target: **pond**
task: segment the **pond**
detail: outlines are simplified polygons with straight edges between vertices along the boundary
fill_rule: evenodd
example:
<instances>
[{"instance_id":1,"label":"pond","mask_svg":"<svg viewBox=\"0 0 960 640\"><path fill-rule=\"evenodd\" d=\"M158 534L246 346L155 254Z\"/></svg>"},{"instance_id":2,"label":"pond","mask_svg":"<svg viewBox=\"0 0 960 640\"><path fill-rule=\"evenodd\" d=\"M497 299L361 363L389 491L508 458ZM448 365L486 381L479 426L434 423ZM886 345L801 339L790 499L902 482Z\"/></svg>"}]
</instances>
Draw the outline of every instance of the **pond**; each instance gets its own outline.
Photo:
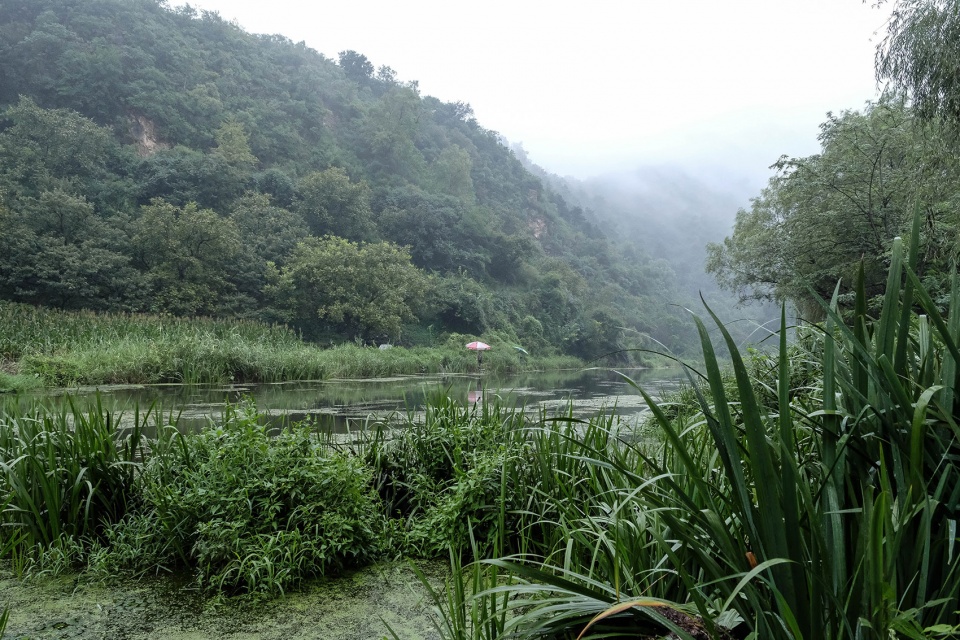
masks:
<instances>
[{"instance_id":1,"label":"pond","mask_svg":"<svg viewBox=\"0 0 960 640\"><path fill-rule=\"evenodd\" d=\"M310 419L335 432L344 432L368 420L389 418L391 414L422 411L428 399L441 395L463 403L491 402L500 401L511 407L517 407L535 415L543 411L548 415L571 409L576 417L589 417L604 411L615 411L621 420L634 421L647 411L643 398L620 374L628 376L656 398L676 388L683 373L678 369L590 369L510 374L396 376L388 378L303 381L267 384L203 385L124 385L57 390L56 395L71 394L87 398L99 393L108 406L120 409L145 408L155 403L165 412L179 413L181 429L196 430L219 416L227 404L252 399L260 412L280 423Z\"/></svg>"},{"instance_id":2,"label":"pond","mask_svg":"<svg viewBox=\"0 0 960 640\"><path fill-rule=\"evenodd\" d=\"M408 563L399 560L367 567L335 579L309 581L304 588L268 603L219 602L206 599L187 576L168 576L157 579L100 584L78 576L24 582L14 577L11 562L0 562L0 606L12 607L8 637L41 639L68 638L143 638L269 640L284 638L350 640L386 637L386 622L404 639L438 640L430 597ZM97 393L106 406L131 411L155 403L165 411L179 412L181 429L197 429L222 412L226 404L252 397L259 410L279 421L318 420L343 431L372 418L380 420L398 412L419 412L430 398L441 394L463 403L502 401L535 414L572 411L579 418L611 410L627 422L639 420L647 410L638 392L616 371L605 368L506 375L401 376L383 379L310 381L257 385L203 386L162 385L67 389L35 394L34 398L57 401L69 394L93 401ZM682 372L668 369L622 370L655 397L677 388ZM417 562L434 588L441 588L448 571L445 562Z\"/></svg>"}]
</instances>

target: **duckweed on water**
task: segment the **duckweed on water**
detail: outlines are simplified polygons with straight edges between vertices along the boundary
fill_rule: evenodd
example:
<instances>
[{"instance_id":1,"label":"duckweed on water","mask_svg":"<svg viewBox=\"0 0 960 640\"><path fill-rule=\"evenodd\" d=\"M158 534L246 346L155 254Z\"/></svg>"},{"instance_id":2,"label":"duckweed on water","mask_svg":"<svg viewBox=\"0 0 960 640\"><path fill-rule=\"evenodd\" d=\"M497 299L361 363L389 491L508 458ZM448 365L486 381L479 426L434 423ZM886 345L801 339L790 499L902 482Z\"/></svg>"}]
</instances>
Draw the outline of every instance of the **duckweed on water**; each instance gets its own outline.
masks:
<instances>
[{"instance_id":1,"label":"duckweed on water","mask_svg":"<svg viewBox=\"0 0 960 640\"><path fill-rule=\"evenodd\" d=\"M426 591L406 561L375 564L334 580L310 580L300 590L268 603L230 600L212 601L201 596L193 586L190 577L123 581L107 585L80 583L73 577L23 581L13 578L8 571L0 568L0 601L11 606L12 614L4 638L42 640L68 638L84 639L171 640L374 640L385 636L384 619L407 640L433 640L439 637L434 629ZM419 563L436 584L442 583L446 572L444 563Z\"/></svg>"}]
</instances>

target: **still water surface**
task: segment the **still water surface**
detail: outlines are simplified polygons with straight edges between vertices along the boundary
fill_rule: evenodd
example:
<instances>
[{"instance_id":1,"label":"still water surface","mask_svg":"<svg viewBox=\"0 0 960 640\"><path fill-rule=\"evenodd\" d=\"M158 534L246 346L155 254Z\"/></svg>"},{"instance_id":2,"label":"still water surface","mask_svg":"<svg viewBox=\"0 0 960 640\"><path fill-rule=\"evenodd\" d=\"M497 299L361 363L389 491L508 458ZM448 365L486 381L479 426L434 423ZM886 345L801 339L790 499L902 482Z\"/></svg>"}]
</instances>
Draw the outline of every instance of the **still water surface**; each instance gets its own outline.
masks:
<instances>
[{"instance_id":1,"label":"still water surface","mask_svg":"<svg viewBox=\"0 0 960 640\"><path fill-rule=\"evenodd\" d=\"M655 398L676 388L682 374L677 369L599 369L595 369L507 374L401 376L371 379L348 379L241 385L127 385L95 388L86 387L69 391L86 397L99 392L107 405L118 409L149 406L155 402L165 412L180 413L180 428L197 429L222 413L226 404L252 399L260 411L281 421L315 420L336 431L342 431L370 419L382 419L394 414L421 411L428 399L441 395L466 404L501 401L511 407L520 407L531 413L546 411L550 416L571 407L575 416L584 417L614 411L624 420L634 421L647 410L641 396L620 374L628 375Z\"/></svg>"}]
</instances>

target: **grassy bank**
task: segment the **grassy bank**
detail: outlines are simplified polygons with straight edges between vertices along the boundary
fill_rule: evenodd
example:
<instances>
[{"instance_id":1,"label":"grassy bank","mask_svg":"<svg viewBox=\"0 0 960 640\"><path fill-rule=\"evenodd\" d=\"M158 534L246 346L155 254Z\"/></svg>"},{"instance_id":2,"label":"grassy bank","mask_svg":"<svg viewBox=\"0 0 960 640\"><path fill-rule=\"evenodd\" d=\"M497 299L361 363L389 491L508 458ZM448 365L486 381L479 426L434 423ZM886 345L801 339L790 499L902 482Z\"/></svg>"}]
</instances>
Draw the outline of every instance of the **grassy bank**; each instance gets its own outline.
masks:
<instances>
[{"instance_id":1,"label":"grassy bank","mask_svg":"<svg viewBox=\"0 0 960 640\"><path fill-rule=\"evenodd\" d=\"M440 346L382 350L349 344L326 348L304 342L288 327L244 321L59 311L0 301L0 389L20 389L35 386L67 386L130 383L169 383L272 382L290 380L385 376L399 374L476 371L476 355L463 347L473 336L452 336ZM485 354L484 370L509 371L578 367L578 359L560 356L528 356L493 338L487 338L494 348Z\"/></svg>"}]
</instances>

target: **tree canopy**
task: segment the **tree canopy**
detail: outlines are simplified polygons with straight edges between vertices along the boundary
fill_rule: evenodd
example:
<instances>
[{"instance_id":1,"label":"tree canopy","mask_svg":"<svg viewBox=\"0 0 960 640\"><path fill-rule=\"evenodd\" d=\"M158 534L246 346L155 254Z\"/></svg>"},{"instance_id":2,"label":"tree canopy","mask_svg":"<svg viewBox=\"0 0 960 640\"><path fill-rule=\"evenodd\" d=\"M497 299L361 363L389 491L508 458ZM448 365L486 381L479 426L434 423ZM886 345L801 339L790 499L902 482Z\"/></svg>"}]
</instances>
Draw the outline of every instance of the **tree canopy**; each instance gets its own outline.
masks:
<instances>
[{"instance_id":1,"label":"tree canopy","mask_svg":"<svg viewBox=\"0 0 960 640\"><path fill-rule=\"evenodd\" d=\"M877 78L889 82L882 99L861 109L829 115L820 130L821 153L804 158L783 158L774 165L777 173L749 208L739 211L732 236L709 247L708 269L723 286L738 293L741 299L791 300L810 315L817 315L816 297L829 298L838 281L850 281L862 267L867 295L878 297L883 291L893 238L907 234L916 209L923 216L918 270L935 296L955 272L958 250L958 201L960 197L960 165L958 153L960 114L960 84L955 70L960 63L960 3L955 0L901 0L894 5L887 35L877 50Z\"/></svg>"},{"instance_id":2,"label":"tree canopy","mask_svg":"<svg viewBox=\"0 0 960 640\"><path fill-rule=\"evenodd\" d=\"M281 307L288 308L299 325L320 334L316 324L318 319L340 334L385 340L397 336L403 324L414 319L416 301L424 286L421 273L411 264L409 252L390 243L358 244L339 237L327 236L322 238L310 238L297 245L280 277Z\"/></svg>"},{"instance_id":3,"label":"tree canopy","mask_svg":"<svg viewBox=\"0 0 960 640\"><path fill-rule=\"evenodd\" d=\"M879 81L889 81L894 91L909 98L916 112L923 118L937 117L952 120L960 120L960 75L956 72L960 65L960 2L956 0L899 0L894 6L888 26L888 31L877 52L877 77Z\"/></svg>"}]
</instances>

